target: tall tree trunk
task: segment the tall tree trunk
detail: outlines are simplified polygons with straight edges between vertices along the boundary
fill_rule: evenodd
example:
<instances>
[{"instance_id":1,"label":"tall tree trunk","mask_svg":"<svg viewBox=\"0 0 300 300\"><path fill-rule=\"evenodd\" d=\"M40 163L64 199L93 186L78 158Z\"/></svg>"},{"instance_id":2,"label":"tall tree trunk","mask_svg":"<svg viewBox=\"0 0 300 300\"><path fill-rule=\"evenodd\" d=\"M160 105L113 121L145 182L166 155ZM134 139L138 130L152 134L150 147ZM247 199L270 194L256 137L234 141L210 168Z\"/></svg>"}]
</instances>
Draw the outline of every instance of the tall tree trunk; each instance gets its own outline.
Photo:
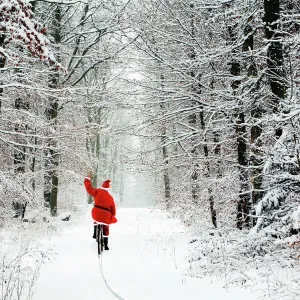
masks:
<instances>
[{"instance_id":1,"label":"tall tree trunk","mask_svg":"<svg viewBox=\"0 0 300 300\"><path fill-rule=\"evenodd\" d=\"M86 139L86 147L88 155L90 159L94 156L91 155L93 154L93 150L91 150L95 147L93 147L93 143L92 138L88 137ZM93 198L92 196L88 194L88 201L87 199L88 204L92 204L93 202ZM90 120L90 116L88 116L89 123L90 122L91 122ZM92 170L89 170L89 172L92 172Z\"/></svg>"},{"instance_id":2,"label":"tall tree trunk","mask_svg":"<svg viewBox=\"0 0 300 300\"><path fill-rule=\"evenodd\" d=\"M58 146L58 142L56 138L51 138L50 145L50 162L51 166L50 177L51 188L50 193L50 211L52 216L57 216L57 208L58 186L58 181L59 183L58 174L59 159ZM59 48L61 41L61 29L62 13L60 5L58 4L55 11L54 18L54 32L53 36L56 44ZM56 129L58 113L58 100L54 97L50 97L49 101L50 103L50 107L48 111L49 117L51 121L51 125ZM49 87L53 89L57 89L59 81L59 75L58 70L52 67L52 73L50 79ZM58 61L60 58L58 54Z\"/></svg>"},{"instance_id":3,"label":"tall tree trunk","mask_svg":"<svg viewBox=\"0 0 300 300\"><path fill-rule=\"evenodd\" d=\"M51 173L51 182L50 211L52 216L56 216L57 214L57 207L58 185L58 174L57 174L59 163L59 154L57 149L58 145L57 139L53 138L52 141L50 148L51 168L52 168ZM52 99L51 107L50 110L50 114L53 126L57 124L58 108L58 103L56 100ZM58 80L58 73L53 82L57 87Z\"/></svg>"},{"instance_id":4,"label":"tall tree trunk","mask_svg":"<svg viewBox=\"0 0 300 300\"><path fill-rule=\"evenodd\" d=\"M261 157L261 150L260 152L261 143L260 138L262 131L261 125L259 123L263 113L262 105L259 100L254 97L252 100L251 117L253 123L258 125L253 125L251 128L251 154L250 161L252 167L250 173L250 180L252 184L251 201L252 207L249 207L249 211L251 211L251 215L255 213L254 210L253 205L262 199L263 195L262 188L262 167L263 161ZM257 68L254 60L251 56L251 50L253 50L254 41L253 30L251 24L252 18L249 18L248 23L245 27L244 32L245 40L242 48L243 52L248 52L250 62L247 71L247 75L249 78L253 77L257 77ZM257 83L252 87L250 87L251 90L251 94L255 95L255 93L259 88L259 83ZM251 217L251 226L255 226L256 219Z\"/></svg>"},{"instance_id":5,"label":"tall tree trunk","mask_svg":"<svg viewBox=\"0 0 300 300\"><path fill-rule=\"evenodd\" d=\"M166 139L165 134L166 136L166 132L164 129L164 131L162 134L162 142L163 146L162 149L164 165L164 172L163 176L164 180L165 196L165 199L167 208L171 207L170 206L171 190L170 185L169 166L169 162L168 151L166 145L165 146Z\"/></svg>"},{"instance_id":6,"label":"tall tree trunk","mask_svg":"<svg viewBox=\"0 0 300 300\"><path fill-rule=\"evenodd\" d=\"M32 173L34 173L36 165L36 160L37 150L34 146L31 151L31 152L30 156L31 154L32 160L30 165L30 169ZM32 188L33 192L35 192L36 186L36 182L35 177L33 177L32 182ZM37 136L32 139L32 144L36 146L37 146L38 142ZM34 133L36 136L36 130L35 128Z\"/></svg>"},{"instance_id":7,"label":"tall tree trunk","mask_svg":"<svg viewBox=\"0 0 300 300\"><path fill-rule=\"evenodd\" d=\"M249 176L247 168L248 164L247 153L246 132L245 119L245 114L243 104L240 100L236 100L239 102L237 104L238 108L236 116L236 121L235 125L237 140L237 147L239 170L239 181L240 185L239 194L239 198L237 206L237 228L242 230L244 226L249 227L249 205L250 201L249 180ZM230 73L235 77L240 76L241 71L241 67L239 61L235 60L236 50L232 51L233 56L231 64ZM236 95L241 82L240 79L233 79L231 86L233 90L233 94ZM228 26L228 31L232 42L234 43L236 39L235 27Z\"/></svg>"},{"instance_id":8,"label":"tall tree trunk","mask_svg":"<svg viewBox=\"0 0 300 300\"><path fill-rule=\"evenodd\" d=\"M194 203L198 203L199 197L199 187L198 183L199 171L199 165L197 162L198 156L199 154L198 147L196 144L195 137L191 138L192 146L191 155L192 153L192 165L191 163L192 168L192 172L191 176L192 182L192 198L194 202ZM189 117L189 124L195 128L197 124L197 122L196 113L192 113ZM194 106L196 102L192 100L192 106Z\"/></svg>"},{"instance_id":9,"label":"tall tree trunk","mask_svg":"<svg viewBox=\"0 0 300 300\"><path fill-rule=\"evenodd\" d=\"M25 159L26 147L24 146L16 146L14 152L14 158L15 172L18 173L25 173L25 168L26 164ZM28 110L29 108L29 103L20 98L17 98L15 102L15 109L19 110L23 109L24 110ZM16 124L15 127L15 132L20 133L22 133L22 131L26 131L28 127L26 124ZM17 135L17 142L22 143L24 144L24 140L22 139Z\"/></svg>"},{"instance_id":10,"label":"tall tree trunk","mask_svg":"<svg viewBox=\"0 0 300 300\"><path fill-rule=\"evenodd\" d=\"M2 79L2 75L4 71L2 70L5 66L6 61L6 57L2 55L0 55L0 71L1 77ZM0 34L0 47L4 47L5 34ZM0 112L1 114L2 106L2 99L3 91L4 91L2 87L0 87ZM0 82L1 85L3 83L1 82Z\"/></svg>"},{"instance_id":11,"label":"tall tree trunk","mask_svg":"<svg viewBox=\"0 0 300 300\"><path fill-rule=\"evenodd\" d=\"M166 138L167 131L166 127L163 123L162 135L161 139L162 145L163 165L164 163L163 177L165 194L166 208L170 208L171 192L170 182L169 167L169 158L167 146L166 147L167 137ZM163 100L160 104L160 108L163 113L166 112L166 105ZM160 76L161 82L161 88L164 89L164 76L162 75Z\"/></svg>"},{"instance_id":12,"label":"tall tree trunk","mask_svg":"<svg viewBox=\"0 0 300 300\"><path fill-rule=\"evenodd\" d=\"M88 137L86 141L87 148L87 152L88 152L91 159L94 160L99 161L103 161L101 158L102 153L101 152L101 141L100 130L99 128L95 135L91 136L93 137ZM102 121L102 109L100 108L96 109L96 112L92 107L89 111L88 115L88 119L89 123L95 123L98 125L100 125ZM92 178L92 182L93 186L97 186L98 182L98 173L102 171L100 170L99 172L99 168L98 163L94 168L94 175ZM93 203L93 197L90 195L88 195L88 202L89 204Z\"/></svg>"},{"instance_id":13,"label":"tall tree trunk","mask_svg":"<svg viewBox=\"0 0 300 300\"><path fill-rule=\"evenodd\" d=\"M124 164L122 161L122 166L120 167L121 173L120 171L119 187L119 191L118 191L120 203L123 204L124 198Z\"/></svg>"},{"instance_id":14,"label":"tall tree trunk","mask_svg":"<svg viewBox=\"0 0 300 300\"><path fill-rule=\"evenodd\" d=\"M237 210L237 228L242 229L245 225L248 229L250 225L249 222L249 207L250 201L249 180L249 176L247 168L248 164L247 154L246 131L246 126L244 125L245 121L244 116L244 112L240 112L238 118L236 122L237 144L238 155L239 173L240 188L238 205Z\"/></svg>"},{"instance_id":15,"label":"tall tree trunk","mask_svg":"<svg viewBox=\"0 0 300 300\"><path fill-rule=\"evenodd\" d=\"M14 153L14 171L16 175L25 173L26 163L26 148L24 145L22 146L15 146ZM19 199L17 199L13 201L13 207L16 212L15 217L22 216L25 214L26 203L22 203L17 200ZM28 110L29 108L29 103L20 98L19 98L15 100L15 109L18 110ZM15 132L18 133L22 134L24 132L28 130L28 126L29 125L21 123L23 124L16 124L15 127ZM17 134L16 137L16 142L22 144L26 144L23 138Z\"/></svg>"},{"instance_id":16,"label":"tall tree trunk","mask_svg":"<svg viewBox=\"0 0 300 300\"><path fill-rule=\"evenodd\" d=\"M192 198L194 203L199 203L199 186L198 182L199 172L199 165L197 161L199 154L199 148L194 136L191 139L192 144L192 148L191 152L192 156L192 172L191 176L192 182ZM196 75L194 70L190 71L190 75L193 81L192 89L193 93L200 95L201 91L197 82L199 78ZM194 4L190 4L191 12L190 23L191 29L191 33L192 37L195 37L195 23ZM195 111L188 116L188 121L192 128L197 128L197 115ZM192 46L189 53L189 57L192 61L196 61L196 55L194 47ZM193 107L197 106L197 102L195 100L191 100L190 106Z\"/></svg>"},{"instance_id":17,"label":"tall tree trunk","mask_svg":"<svg viewBox=\"0 0 300 300\"><path fill-rule=\"evenodd\" d=\"M217 220L216 211L214 207L215 204L212 192L212 189L209 185L208 189L209 199L209 204L211 216L212 224L213 224L216 229L217 227ZM205 164L206 168L205 173L207 180L209 180L211 169L210 171L210 166L208 158L209 151L208 153L208 147L207 142L206 135L204 135L204 143L203 147L204 153L205 159L206 157ZM201 128L204 134L205 130L205 125L203 108L202 111L200 113L200 118Z\"/></svg>"},{"instance_id":18,"label":"tall tree trunk","mask_svg":"<svg viewBox=\"0 0 300 300\"><path fill-rule=\"evenodd\" d=\"M282 44L280 40L281 36L278 23L280 16L280 0L264 0L264 8L265 16L264 14L265 26L265 34L267 39L270 40L267 52L267 58L268 72L269 81L272 93L273 111L275 114L279 112L279 107L281 100L285 98L286 91L286 87L284 82L283 59L283 49ZM283 128L279 127L275 129L275 134L278 139L282 135L282 129Z\"/></svg>"},{"instance_id":19,"label":"tall tree trunk","mask_svg":"<svg viewBox=\"0 0 300 300\"><path fill-rule=\"evenodd\" d=\"M51 173L52 165L51 167L50 149L48 148L43 151L44 153L44 165L45 169L44 174L44 189L43 193L44 199L44 203L45 207L50 207L51 195L51 190L52 178ZM47 144L50 145L50 142Z\"/></svg>"}]
</instances>

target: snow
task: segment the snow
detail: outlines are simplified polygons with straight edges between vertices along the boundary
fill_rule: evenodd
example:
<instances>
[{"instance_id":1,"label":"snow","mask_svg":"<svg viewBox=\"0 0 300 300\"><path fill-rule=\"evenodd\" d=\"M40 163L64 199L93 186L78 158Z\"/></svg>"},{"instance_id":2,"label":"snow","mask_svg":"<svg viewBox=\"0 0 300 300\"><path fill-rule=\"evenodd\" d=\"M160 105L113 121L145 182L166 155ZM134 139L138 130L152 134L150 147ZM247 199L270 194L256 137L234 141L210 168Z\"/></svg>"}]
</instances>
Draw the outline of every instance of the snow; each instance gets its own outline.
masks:
<instances>
[{"instance_id":1,"label":"snow","mask_svg":"<svg viewBox=\"0 0 300 300\"><path fill-rule=\"evenodd\" d=\"M294 213L292 214L293 226L294 229L299 229L300 227L300 205L295 212L294 210Z\"/></svg>"},{"instance_id":2,"label":"snow","mask_svg":"<svg viewBox=\"0 0 300 300\"><path fill-rule=\"evenodd\" d=\"M178 220L172 218L166 213L160 210L152 210L145 208L126 208L118 210L117 215L119 222L111 226L109 242L110 250L103 253L102 260L103 274L108 284L122 299L137 300L196 299L249 300L256 300L255 295L246 290L238 289L227 292L219 282L212 282L208 279L192 278L186 275L188 250L190 238L187 234L185 229ZM100 262L97 256L97 246L92 237L92 221L88 210L83 221L78 220L76 227L65 231L62 235L55 240L55 258L43 265L40 276L37 281L33 300L45 300L62 299L66 300L103 299L107 300L117 299L105 284L101 275Z\"/></svg>"},{"instance_id":3,"label":"snow","mask_svg":"<svg viewBox=\"0 0 300 300\"><path fill-rule=\"evenodd\" d=\"M53 61L54 54L49 49L49 41L46 36L41 33L43 29L40 23L32 17L31 4L26 0L0 0L0 13L2 17L0 21L0 32L6 36L4 43L5 47L0 48L0 53L6 57L12 64L19 64L19 54L15 49L21 46L30 51L33 56L37 56L41 60L55 64L57 66L55 58Z\"/></svg>"}]
</instances>

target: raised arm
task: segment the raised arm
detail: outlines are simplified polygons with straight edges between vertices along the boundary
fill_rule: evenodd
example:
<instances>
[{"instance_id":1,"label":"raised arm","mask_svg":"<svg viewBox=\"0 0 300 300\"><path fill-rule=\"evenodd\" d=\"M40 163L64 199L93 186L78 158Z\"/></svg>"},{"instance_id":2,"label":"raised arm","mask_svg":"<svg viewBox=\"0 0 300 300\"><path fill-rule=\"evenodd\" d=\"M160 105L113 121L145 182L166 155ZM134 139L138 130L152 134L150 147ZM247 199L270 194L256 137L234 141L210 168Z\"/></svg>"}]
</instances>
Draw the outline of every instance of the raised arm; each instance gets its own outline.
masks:
<instances>
[{"instance_id":1,"label":"raised arm","mask_svg":"<svg viewBox=\"0 0 300 300\"><path fill-rule=\"evenodd\" d=\"M85 177L84 182L84 183L87 193L94 197L96 196L97 192L97 188L93 188L91 184L91 180L90 177Z\"/></svg>"}]
</instances>

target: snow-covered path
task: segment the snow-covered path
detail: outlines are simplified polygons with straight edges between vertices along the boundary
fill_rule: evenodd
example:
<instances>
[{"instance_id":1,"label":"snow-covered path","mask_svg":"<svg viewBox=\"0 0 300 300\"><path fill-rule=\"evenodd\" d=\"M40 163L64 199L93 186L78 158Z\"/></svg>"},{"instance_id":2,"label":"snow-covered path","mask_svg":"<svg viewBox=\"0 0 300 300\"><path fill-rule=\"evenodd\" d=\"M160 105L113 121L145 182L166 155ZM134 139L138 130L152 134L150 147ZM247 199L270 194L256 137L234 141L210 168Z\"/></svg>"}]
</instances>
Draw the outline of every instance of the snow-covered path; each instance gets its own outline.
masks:
<instances>
[{"instance_id":1,"label":"snow-covered path","mask_svg":"<svg viewBox=\"0 0 300 300\"><path fill-rule=\"evenodd\" d=\"M203 280L186 277L178 268L182 263L187 253L187 243L189 239L184 234L184 229L176 219L168 218L165 213L158 210L152 212L148 209L119 209L118 216L119 222L111 226L111 236L109 242L110 250L103 253L103 269L105 278L113 290L126 300L164 300L168 299L177 300L189 299L232 300L248 299L255 300L255 296L244 290L236 290L228 294L218 283L213 283ZM58 254L56 258L42 267L41 274L37 282L34 300L74 300L101 299L110 300L117 299L107 288L102 279L97 256L97 245L91 237L92 229L90 215L86 215L85 222L59 237L56 242L55 251Z\"/></svg>"}]
</instances>

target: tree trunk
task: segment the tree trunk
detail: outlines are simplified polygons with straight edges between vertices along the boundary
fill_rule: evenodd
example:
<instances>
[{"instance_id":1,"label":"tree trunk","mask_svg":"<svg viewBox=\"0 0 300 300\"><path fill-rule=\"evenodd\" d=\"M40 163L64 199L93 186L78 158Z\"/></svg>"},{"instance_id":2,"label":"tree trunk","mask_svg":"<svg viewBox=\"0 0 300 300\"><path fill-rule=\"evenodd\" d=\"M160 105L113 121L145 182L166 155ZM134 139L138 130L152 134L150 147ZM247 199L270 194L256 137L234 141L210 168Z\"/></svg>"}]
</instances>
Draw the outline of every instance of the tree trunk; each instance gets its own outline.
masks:
<instances>
[{"instance_id":1,"label":"tree trunk","mask_svg":"<svg viewBox=\"0 0 300 300\"><path fill-rule=\"evenodd\" d=\"M124 163L122 163L121 172L120 171L119 187L119 193L118 191L120 203L123 204L124 196Z\"/></svg>"},{"instance_id":2,"label":"tree trunk","mask_svg":"<svg viewBox=\"0 0 300 300\"><path fill-rule=\"evenodd\" d=\"M163 175L164 179L165 195L165 199L167 208L171 207L170 206L171 191L170 186L170 182L169 169L168 164L169 166L169 160L168 155L167 148L165 145L166 138L163 136L167 133L164 131L163 133L162 142L163 146L162 149L164 165L164 173Z\"/></svg>"},{"instance_id":3,"label":"tree trunk","mask_svg":"<svg viewBox=\"0 0 300 300\"><path fill-rule=\"evenodd\" d=\"M238 163L239 165L239 184L240 182L239 198L237 206L237 228L241 230L244 226L249 227L249 206L250 202L249 181L249 176L247 168L248 164L247 153L246 132L245 119L245 115L243 107L243 103L237 100L239 102L237 103L238 109L236 115L237 119L235 125L237 140ZM230 73L235 77L240 76L241 68L239 61L235 60L236 51L234 50L231 64ZM231 86L233 90L233 94L236 95L236 94L241 82L240 79L233 79ZM229 35L233 43L235 42L236 38L235 28L230 26L228 28Z\"/></svg>"},{"instance_id":4,"label":"tree trunk","mask_svg":"<svg viewBox=\"0 0 300 300\"><path fill-rule=\"evenodd\" d=\"M269 81L272 93L273 113L278 113L280 101L285 98L286 91L286 87L284 82L283 59L283 49L282 44L280 40L281 34L278 29L278 23L280 16L280 0L264 0L264 9L265 13L264 17L265 25L265 30L266 38L270 40L267 52L267 58L268 72ZM282 132L282 128L276 128L275 134L277 138L281 136Z\"/></svg>"},{"instance_id":5,"label":"tree trunk","mask_svg":"<svg viewBox=\"0 0 300 300\"><path fill-rule=\"evenodd\" d=\"M162 135L161 140L162 146L163 162L164 166L163 175L164 186L165 194L166 208L168 209L170 208L171 192L170 184L169 165L169 159L167 145L166 147L167 137L166 138L167 131L166 127L163 123ZM163 113L166 112L167 108L166 109L166 105L163 100L160 104L160 108ZM161 82L161 88L164 89L164 76L162 75L160 76Z\"/></svg>"},{"instance_id":6,"label":"tree trunk","mask_svg":"<svg viewBox=\"0 0 300 300\"><path fill-rule=\"evenodd\" d=\"M50 202L50 211L52 216L56 216L57 212L57 207L58 185L58 174L57 174L59 163L59 158L58 149L57 151L58 143L57 141L54 137L51 142L50 149L50 153L51 173L50 171L51 177L51 181ZM58 103L56 100L52 99L51 107L50 110L50 114L53 126L54 124L55 126L57 122L58 110ZM56 76L57 81L59 76Z\"/></svg>"},{"instance_id":7,"label":"tree trunk","mask_svg":"<svg viewBox=\"0 0 300 300\"><path fill-rule=\"evenodd\" d=\"M199 203L199 187L198 183L199 171L199 165L197 161L199 153L199 148L195 140L195 136L191 138L192 148L191 152L193 161L192 162L192 172L191 176L192 182L192 198L194 203ZM192 89L195 94L200 94L201 92L197 83L198 78L196 78L196 73L192 70L190 73L191 79L192 77L193 82ZM195 35L195 23L194 4L190 4L191 12L192 12L190 22L191 30L191 34L193 38ZM197 113L191 113L188 117L188 121L192 128L197 128ZM196 60L196 55L195 50L192 46L189 53L189 58L192 60ZM191 107L197 106L197 102L191 99Z\"/></svg>"},{"instance_id":8,"label":"tree trunk","mask_svg":"<svg viewBox=\"0 0 300 300\"><path fill-rule=\"evenodd\" d=\"M250 225L249 222L249 207L250 201L249 180L249 176L248 171L246 168L248 165L247 153L246 134L246 129L244 117L244 113L240 111L239 117L236 123L237 143L238 153L239 173L240 189L237 213L237 228L241 230L245 224L248 229Z\"/></svg>"},{"instance_id":9,"label":"tree trunk","mask_svg":"<svg viewBox=\"0 0 300 300\"><path fill-rule=\"evenodd\" d=\"M208 189L209 199L209 204L211 216L212 224L213 224L216 229L217 227L217 220L216 211L214 207L214 199L212 193L212 189L209 185ZM210 167L208 159L208 153L209 155L207 142L206 137L207 136L204 136L204 144L203 148L204 152L204 156L206 157L205 163L206 169L205 177L206 176L208 182L210 175ZM200 113L200 118L201 128L205 133L205 125L203 108L202 111Z\"/></svg>"},{"instance_id":10,"label":"tree trunk","mask_svg":"<svg viewBox=\"0 0 300 300\"><path fill-rule=\"evenodd\" d=\"M14 155L14 170L15 174L23 174L25 173L26 163L26 147L24 146L15 146ZM15 217L23 216L25 213L26 203L22 203L17 200L16 199L13 203L13 207L15 211L16 212ZM20 98L18 98L15 102L15 109L19 110L23 109L24 110L28 110L29 108L29 103ZM23 123L21 124L16 124L15 127L15 132L20 133L24 132L28 129L28 125ZM16 137L16 142L21 144L25 144L25 142L23 138L22 139L17 133Z\"/></svg>"},{"instance_id":11,"label":"tree trunk","mask_svg":"<svg viewBox=\"0 0 300 300\"><path fill-rule=\"evenodd\" d=\"M52 216L56 216L57 214L57 206L58 188L58 177L56 171L54 171L52 175L51 195L50 202L50 211Z\"/></svg>"},{"instance_id":12,"label":"tree trunk","mask_svg":"<svg viewBox=\"0 0 300 300\"><path fill-rule=\"evenodd\" d=\"M2 70L5 66L6 61L6 57L1 55L0 56L0 73L3 74L4 71ZM0 37L0 47L4 47L5 34L1 34ZM4 88L0 87L0 112L1 114L2 106L2 99L3 89ZM2 75L0 76L2 77ZM0 83L2 83L1 81Z\"/></svg>"},{"instance_id":13,"label":"tree trunk","mask_svg":"<svg viewBox=\"0 0 300 300\"><path fill-rule=\"evenodd\" d=\"M51 168L50 150L49 149L45 149L44 152L45 161L44 162L45 169L44 174L44 203L45 207L50 207L51 195L51 187L52 183L51 170L52 166Z\"/></svg>"},{"instance_id":14,"label":"tree trunk","mask_svg":"<svg viewBox=\"0 0 300 300\"><path fill-rule=\"evenodd\" d=\"M99 130L96 134L92 136L87 138L86 143L87 152L92 160L95 160L103 162L103 158L102 160L101 157L100 129ZM100 126L102 119L102 111L99 107L96 111L92 108L90 108L88 114L88 122L91 123L95 123ZM92 179L92 182L93 186L97 186L98 176L99 169L97 164L94 168L95 173ZM88 204L94 203L93 202L93 197L90 195L88 195Z\"/></svg>"},{"instance_id":15,"label":"tree trunk","mask_svg":"<svg viewBox=\"0 0 300 300\"><path fill-rule=\"evenodd\" d=\"M32 148L30 155L31 155L32 159L30 166L30 169L32 173L34 173L36 165L36 160L37 150L36 148ZM33 177L32 182L32 188L33 192L35 192L36 186L36 182L35 177ZM37 137L34 137L32 142L36 147L38 143L38 141ZM35 136L37 132L35 128L34 132Z\"/></svg>"},{"instance_id":16,"label":"tree trunk","mask_svg":"<svg viewBox=\"0 0 300 300\"><path fill-rule=\"evenodd\" d=\"M261 153L260 149L261 145L260 137L262 132L261 124L251 126L251 155L250 160L252 168L250 172L250 180L252 184L251 202L252 207L249 207L249 213L251 210L251 215L255 213L253 207L254 203L255 204L263 198L262 185L262 166L263 162L261 158ZM244 42L242 48L243 52L247 52L250 57L250 63L247 72L249 78L257 76L257 68L254 60L251 56L250 50L253 50L254 40L252 26L251 28L250 22L253 20L250 18L244 30L244 36L247 37ZM260 119L261 119L263 112L262 106L258 98L253 98L252 101L251 118L253 123L257 124ZM252 94L255 95L255 93L259 88L259 83L257 83L252 87L250 87ZM256 219L251 218L251 226L255 226Z\"/></svg>"},{"instance_id":17,"label":"tree trunk","mask_svg":"<svg viewBox=\"0 0 300 300\"><path fill-rule=\"evenodd\" d=\"M25 159L26 147L24 146L16 146L14 152L14 158L15 172L18 173L25 173L25 168L26 164ZM15 109L20 110L22 109L27 110L29 109L29 103L23 101L25 100L18 98L15 102ZM15 132L20 133L22 133L22 131L26 131L28 127L26 124L16 124L15 127ZM24 140L22 139L17 135L16 134L17 138L16 142L24 143Z\"/></svg>"},{"instance_id":18,"label":"tree trunk","mask_svg":"<svg viewBox=\"0 0 300 300\"><path fill-rule=\"evenodd\" d=\"M48 173L46 169L45 179L49 181L51 185L50 196L46 191L46 196L50 198L50 211L52 216L57 216L57 207L58 185L59 180L58 178L59 154L57 149L58 147L58 142L56 138L51 138L50 143L50 157L51 171ZM61 28L62 14L60 5L57 5L55 12L54 21L54 35L55 45L59 46L61 39ZM50 107L48 113L52 126L56 129L57 120L58 114L58 100L54 97L50 97L49 101L50 103ZM49 87L55 89L58 87L59 79L59 75L58 70L52 67L52 73L50 79ZM59 55L58 58L59 61Z\"/></svg>"}]
</instances>

